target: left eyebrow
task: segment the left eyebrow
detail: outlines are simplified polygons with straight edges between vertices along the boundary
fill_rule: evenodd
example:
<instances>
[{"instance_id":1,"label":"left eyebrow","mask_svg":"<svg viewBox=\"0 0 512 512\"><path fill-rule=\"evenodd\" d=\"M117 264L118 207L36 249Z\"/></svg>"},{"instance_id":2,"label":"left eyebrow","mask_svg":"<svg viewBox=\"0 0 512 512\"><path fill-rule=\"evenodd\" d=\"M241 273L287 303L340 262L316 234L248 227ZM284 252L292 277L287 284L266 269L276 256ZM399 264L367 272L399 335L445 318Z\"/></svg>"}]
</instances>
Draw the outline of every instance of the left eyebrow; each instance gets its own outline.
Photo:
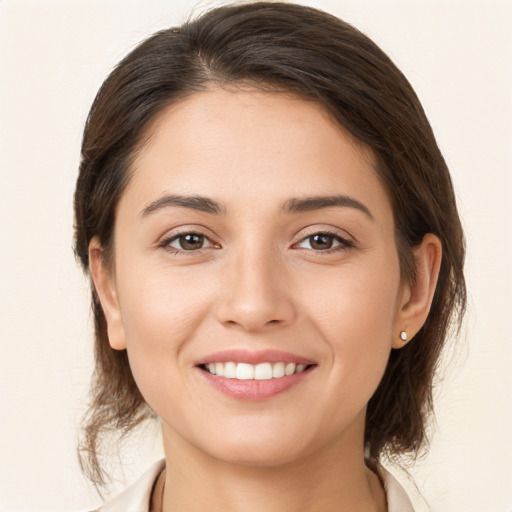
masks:
<instances>
[{"instance_id":1,"label":"left eyebrow","mask_svg":"<svg viewBox=\"0 0 512 512\"><path fill-rule=\"evenodd\" d=\"M356 199L345 195L334 195L332 196L317 196L291 199L284 204L283 209L284 213L300 213L333 207L345 207L357 209L362 212L374 222L375 219L368 207Z\"/></svg>"}]
</instances>

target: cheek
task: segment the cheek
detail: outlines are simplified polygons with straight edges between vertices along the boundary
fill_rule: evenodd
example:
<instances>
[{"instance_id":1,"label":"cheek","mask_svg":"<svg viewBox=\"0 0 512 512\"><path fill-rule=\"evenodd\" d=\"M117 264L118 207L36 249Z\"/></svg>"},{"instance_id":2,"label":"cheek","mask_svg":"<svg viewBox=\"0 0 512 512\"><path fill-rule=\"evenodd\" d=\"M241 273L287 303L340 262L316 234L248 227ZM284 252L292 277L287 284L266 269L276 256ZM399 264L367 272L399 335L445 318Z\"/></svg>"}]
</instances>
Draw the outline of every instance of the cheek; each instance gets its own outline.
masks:
<instances>
[{"instance_id":1,"label":"cheek","mask_svg":"<svg viewBox=\"0 0 512 512\"><path fill-rule=\"evenodd\" d=\"M299 292L302 301L308 304L308 308L321 326L332 334L336 333L340 335L347 333L352 337L365 338L364 333L375 328L380 332L388 331L392 329L397 311L400 286L400 272L397 258L386 261L383 257L384 262L367 265L352 265L333 269L329 273L319 272L309 278Z\"/></svg>"},{"instance_id":2,"label":"cheek","mask_svg":"<svg viewBox=\"0 0 512 512\"><path fill-rule=\"evenodd\" d=\"M334 375L355 391L360 390L370 398L384 372L389 356L394 333L400 287L400 275L398 259L390 258L391 263L339 269L323 279L319 275L313 288L304 289L299 293L307 301L310 317L330 353Z\"/></svg>"},{"instance_id":3,"label":"cheek","mask_svg":"<svg viewBox=\"0 0 512 512\"><path fill-rule=\"evenodd\" d=\"M139 266L138 272L118 281L123 284L119 291L121 313L126 336L127 350L132 371L139 388L151 406L152 390L161 389L164 378L168 386L179 386L177 369L182 365L188 342L205 317L207 309L207 295L212 292L203 280L204 286L200 286L198 281L186 273L173 273L157 267L150 269Z\"/></svg>"},{"instance_id":4,"label":"cheek","mask_svg":"<svg viewBox=\"0 0 512 512\"><path fill-rule=\"evenodd\" d=\"M143 341L145 345L179 345L187 335L201 320L207 302L207 298L211 292L209 283L191 269L187 269L176 272L171 270L164 265L157 264L153 265L134 265L126 268L138 268L137 272L125 276L121 275L119 281L122 285L119 290L121 312L127 336L127 346L139 344Z\"/></svg>"}]
</instances>

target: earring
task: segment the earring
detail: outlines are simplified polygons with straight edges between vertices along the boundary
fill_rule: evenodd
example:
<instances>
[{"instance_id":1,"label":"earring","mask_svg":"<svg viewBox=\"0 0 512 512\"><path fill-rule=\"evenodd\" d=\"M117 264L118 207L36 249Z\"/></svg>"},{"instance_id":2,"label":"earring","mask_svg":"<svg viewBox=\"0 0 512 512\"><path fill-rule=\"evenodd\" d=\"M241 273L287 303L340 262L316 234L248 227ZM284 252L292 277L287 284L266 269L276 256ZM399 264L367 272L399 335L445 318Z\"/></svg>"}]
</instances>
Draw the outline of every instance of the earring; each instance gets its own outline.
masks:
<instances>
[{"instance_id":1,"label":"earring","mask_svg":"<svg viewBox=\"0 0 512 512\"><path fill-rule=\"evenodd\" d=\"M400 335L401 340L405 342L409 340L408 339L407 332L406 331L402 331L401 330Z\"/></svg>"}]
</instances>

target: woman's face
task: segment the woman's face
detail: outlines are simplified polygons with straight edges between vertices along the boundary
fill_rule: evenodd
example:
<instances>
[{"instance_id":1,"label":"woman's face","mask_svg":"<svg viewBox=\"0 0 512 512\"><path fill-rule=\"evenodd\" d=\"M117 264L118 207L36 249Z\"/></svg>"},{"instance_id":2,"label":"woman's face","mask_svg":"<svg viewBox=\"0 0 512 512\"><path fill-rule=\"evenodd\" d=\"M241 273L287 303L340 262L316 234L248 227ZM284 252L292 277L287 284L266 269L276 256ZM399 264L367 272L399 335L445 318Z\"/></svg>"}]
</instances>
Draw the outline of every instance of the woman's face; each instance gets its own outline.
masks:
<instances>
[{"instance_id":1,"label":"woman's face","mask_svg":"<svg viewBox=\"0 0 512 512\"><path fill-rule=\"evenodd\" d=\"M134 377L146 401L161 418L164 440L218 459L250 465L277 465L344 444L362 449L365 409L382 376L392 347L403 329L401 311L409 291L401 282L390 200L374 169L374 156L334 123L321 105L283 94L246 91L232 92L216 88L189 97L162 113L152 126L149 139L133 163L133 175L118 205L114 241L114 264L102 300L107 317L111 344L115 349L127 349Z\"/></svg>"}]
</instances>

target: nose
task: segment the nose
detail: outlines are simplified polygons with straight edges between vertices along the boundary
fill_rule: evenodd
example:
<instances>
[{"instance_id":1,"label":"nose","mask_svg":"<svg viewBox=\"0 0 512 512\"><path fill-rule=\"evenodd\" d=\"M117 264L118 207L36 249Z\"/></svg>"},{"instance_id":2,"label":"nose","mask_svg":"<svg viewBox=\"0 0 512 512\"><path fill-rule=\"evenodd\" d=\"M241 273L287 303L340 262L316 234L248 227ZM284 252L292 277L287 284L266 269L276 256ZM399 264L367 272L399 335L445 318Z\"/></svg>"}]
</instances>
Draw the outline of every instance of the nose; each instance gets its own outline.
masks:
<instances>
[{"instance_id":1,"label":"nose","mask_svg":"<svg viewBox=\"0 0 512 512\"><path fill-rule=\"evenodd\" d=\"M286 270L276 257L269 257L268 252L260 251L245 251L230 262L225 275L221 280L223 288L216 310L217 320L226 326L238 328L247 332L259 332L287 325L292 322L295 315L295 307L291 296Z\"/></svg>"}]
</instances>

